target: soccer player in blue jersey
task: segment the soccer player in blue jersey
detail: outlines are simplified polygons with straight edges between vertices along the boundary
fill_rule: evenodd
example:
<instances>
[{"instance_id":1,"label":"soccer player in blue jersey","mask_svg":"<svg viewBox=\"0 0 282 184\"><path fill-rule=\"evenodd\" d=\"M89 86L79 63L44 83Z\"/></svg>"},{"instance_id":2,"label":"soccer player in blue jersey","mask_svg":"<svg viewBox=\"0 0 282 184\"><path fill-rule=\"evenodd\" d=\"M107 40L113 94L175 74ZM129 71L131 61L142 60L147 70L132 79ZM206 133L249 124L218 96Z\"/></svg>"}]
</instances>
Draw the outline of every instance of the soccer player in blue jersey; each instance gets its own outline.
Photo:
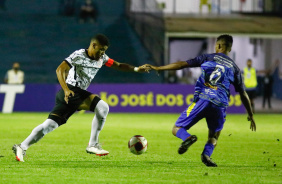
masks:
<instances>
[{"instance_id":1,"label":"soccer player in blue jersey","mask_svg":"<svg viewBox=\"0 0 282 184\"><path fill-rule=\"evenodd\" d=\"M233 38L229 35L222 35L217 38L215 49L216 53L210 54L204 54L193 59L185 61L180 61L167 65L158 67L146 64L142 66L158 71L167 70L177 70L190 67L201 67L202 73L196 83L194 96L194 100L180 116L176 122L172 130L173 135L183 140L183 141L178 150L179 155L185 153L191 145L197 141L197 136L186 132L202 118L205 118L209 129L208 136L208 140L201 155L201 160L206 166L213 167L217 167L217 164L210 159L210 158L217 143L219 136L224 124L226 115L226 109L228 105L230 93L229 89L231 84L234 85L236 92L239 92L242 102L248 113L248 119L251 123L249 128L253 131L256 131L256 126L251 108L250 101L244 87L240 70L231 58L227 57L230 51L233 43Z\"/></svg>"}]
</instances>

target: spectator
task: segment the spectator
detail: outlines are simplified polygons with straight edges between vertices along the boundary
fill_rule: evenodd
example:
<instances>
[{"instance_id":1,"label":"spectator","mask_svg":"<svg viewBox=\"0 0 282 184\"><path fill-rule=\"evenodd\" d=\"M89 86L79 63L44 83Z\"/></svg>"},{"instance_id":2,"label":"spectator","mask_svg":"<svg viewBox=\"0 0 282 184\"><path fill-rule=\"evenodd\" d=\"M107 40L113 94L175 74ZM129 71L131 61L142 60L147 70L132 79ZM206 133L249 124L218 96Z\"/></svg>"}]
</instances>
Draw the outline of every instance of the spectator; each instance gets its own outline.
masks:
<instances>
[{"instance_id":1,"label":"spectator","mask_svg":"<svg viewBox=\"0 0 282 184\"><path fill-rule=\"evenodd\" d=\"M20 70L20 64L18 62L14 62L16 63L13 63L13 65L12 69L7 71L4 81L7 84L23 84L24 80L24 72Z\"/></svg>"},{"instance_id":2,"label":"spectator","mask_svg":"<svg viewBox=\"0 0 282 184\"><path fill-rule=\"evenodd\" d=\"M272 108L271 103L272 92L273 86L273 80L274 82L273 76L276 70L278 69L278 74L281 79L281 72L279 70L279 60L277 59L274 63L274 65L269 69L265 72L265 77L263 79L263 100L262 107L265 108L265 103L266 99L268 102L268 106L270 110Z\"/></svg>"},{"instance_id":3,"label":"spectator","mask_svg":"<svg viewBox=\"0 0 282 184\"><path fill-rule=\"evenodd\" d=\"M208 7L208 11L210 14L211 10L211 1L209 0L200 0L200 13L202 13L203 6L207 6Z\"/></svg>"},{"instance_id":4,"label":"spectator","mask_svg":"<svg viewBox=\"0 0 282 184\"><path fill-rule=\"evenodd\" d=\"M80 19L79 22L82 23L86 22L89 19L90 22L93 23L96 21L97 14L97 10L96 7L92 1L93 0L85 0L85 3L83 3L80 9L80 13L79 15Z\"/></svg>"},{"instance_id":5,"label":"spectator","mask_svg":"<svg viewBox=\"0 0 282 184\"><path fill-rule=\"evenodd\" d=\"M245 67L243 72L244 74L244 82L246 90L247 93L251 102L252 109L254 113L255 108L254 105L254 100L256 96L257 80L256 72L255 68L252 67L252 61L253 60L249 59L247 61L247 67Z\"/></svg>"},{"instance_id":6,"label":"spectator","mask_svg":"<svg viewBox=\"0 0 282 184\"><path fill-rule=\"evenodd\" d=\"M270 110L271 108L271 100L272 92L273 78L271 74L271 72L269 69L266 73L266 75L263 80L263 108L265 108L265 101L268 100L268 106Z\"/></svg>"}]
</instances>

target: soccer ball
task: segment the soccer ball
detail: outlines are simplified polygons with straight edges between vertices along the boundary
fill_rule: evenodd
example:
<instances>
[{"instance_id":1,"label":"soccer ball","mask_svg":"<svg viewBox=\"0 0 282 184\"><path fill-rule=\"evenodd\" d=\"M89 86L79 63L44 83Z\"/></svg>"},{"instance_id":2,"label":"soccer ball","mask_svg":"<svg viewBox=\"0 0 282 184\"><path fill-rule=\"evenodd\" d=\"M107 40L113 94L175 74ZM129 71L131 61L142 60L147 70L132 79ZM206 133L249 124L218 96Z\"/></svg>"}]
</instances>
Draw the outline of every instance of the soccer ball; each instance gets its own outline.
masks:
<instances>
[{"instance_id":1,"label":"soccer ball","mask_svg":"<svg viewBox=\"0 0 282 184\"><path fill-rule=\"evenodd\" d=\"M130 139L128 143L128 147L131 152L132 153L138 155L142 154L142 153L146 152L147 148L147 141L144 136L138 135L133 136L131 139Z\"/></svg>"}]
</instances>

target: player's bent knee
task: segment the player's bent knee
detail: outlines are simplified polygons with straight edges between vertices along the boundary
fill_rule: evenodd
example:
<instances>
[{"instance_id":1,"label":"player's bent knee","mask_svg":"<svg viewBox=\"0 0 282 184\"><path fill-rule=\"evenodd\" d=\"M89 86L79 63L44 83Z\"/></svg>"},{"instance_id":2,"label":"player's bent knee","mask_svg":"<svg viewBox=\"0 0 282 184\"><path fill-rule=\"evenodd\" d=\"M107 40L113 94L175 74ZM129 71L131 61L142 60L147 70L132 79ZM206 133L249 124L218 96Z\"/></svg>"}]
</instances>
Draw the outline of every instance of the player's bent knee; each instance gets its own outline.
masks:
<instances>
[{"instance_id":1,"label":"player's bent knee","mask_svg":"<svg viewBox=\"0 0 282 184\"><path fill-rule=\"evenodd\" d=\"M181 127L178 127L174 125L172 129L172 133L175 137L178 131Z\"/></svg>"},{"instance_id":2,"label":"player's bent knee","mask_svg":"<svg viewBox=\"0 0 282 184\"><path fill-rule=\"evenodd\" d=\"M174 127L172 130L172 133L175 137L177 132L177 131Z\"/></svg>"},{"instance_id":3,"label":"player's bent knee","mask_svg":"<svg viewBox=\"0 0 282 184\"><path fill-rule=\"evenodd\" d=\"M101 103L101 107L102 106L104 107L99 110L102 111L103 114L108 114L109 112L109 106L105 101L101 100L99 103L99 107Z\"/></svg>"},{"instance_id":4,"label":"player's bent knee","mask_svg":"<svg viewBox=\"0 0 282 184\"><path fill-rule=\"evenodd\" d=\"M95 96L91 103L89 110L93 112L95 112L96 107L98 103L99 103L101 99L97 96Z\"/></svg>"},{"instance_id":5,"label":"player's bent knee","mask_svg":"<svg viewBox=\"0 0 282 184\"><path fill-rule=\"evenodd\" d=\"M108 113L109 113L109 106L105 101L101 100L100 100L96 107L95 112L98 117L102 118L106 118Z\"/></svg>"},{"instance_id":6,"label":"player's bent knee","mask_svg":"<svg viewBox=\"0 0 282 184\"><path fill-rule=\"evenodd\" d=\"M50 119L54 121L59 125L57 126L60 126L66 123L66 119L63 118L57 115L51 113L50 115L49 113L48 119Z\"/></svg>"}]
</instances>

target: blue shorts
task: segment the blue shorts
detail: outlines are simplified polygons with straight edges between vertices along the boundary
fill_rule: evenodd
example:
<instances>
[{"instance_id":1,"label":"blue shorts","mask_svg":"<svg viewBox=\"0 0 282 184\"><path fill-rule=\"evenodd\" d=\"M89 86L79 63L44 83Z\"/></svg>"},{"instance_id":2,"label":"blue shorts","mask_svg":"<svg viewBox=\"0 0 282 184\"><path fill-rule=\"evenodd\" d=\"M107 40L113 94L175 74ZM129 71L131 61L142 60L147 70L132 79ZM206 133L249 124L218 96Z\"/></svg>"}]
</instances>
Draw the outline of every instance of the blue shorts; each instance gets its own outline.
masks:
<instances>
[{"instance_id":1,"label":"blue shorts","mask_svg":"<svg viewBox=\"0 0 282 184\"><path fill-rule=\"evenodd\" d=\"M209 101L202 99L200 99L196 102L194 102L190 104L186 110L182 113L178 119L175 124L178 127L182 127L188 130L200 120L203 118L206 118L206 120L209 130L211 130L217 132L223 129L223 126L226 119L226 107L220 107L216 105Z\"/></svg>"}]
</instances>

